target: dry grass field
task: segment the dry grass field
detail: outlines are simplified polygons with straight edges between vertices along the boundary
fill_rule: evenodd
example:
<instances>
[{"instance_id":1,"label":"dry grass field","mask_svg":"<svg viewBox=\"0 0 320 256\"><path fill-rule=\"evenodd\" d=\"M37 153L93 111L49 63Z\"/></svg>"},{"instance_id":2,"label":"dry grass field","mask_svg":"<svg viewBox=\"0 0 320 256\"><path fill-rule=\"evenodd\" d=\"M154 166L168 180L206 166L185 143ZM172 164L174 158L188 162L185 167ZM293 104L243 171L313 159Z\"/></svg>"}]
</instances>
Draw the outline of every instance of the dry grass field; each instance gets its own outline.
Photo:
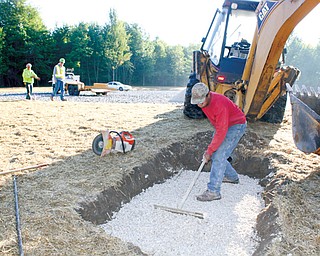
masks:
<instances>
[{"instance_id":1,"label":"dry grass field","mask_svg":"<svg viewBox=\"0 0 320 256\"><path fill-rule=\"evenodd\" d=\"M49 164L44 167L0 175L0 255L17 255L18 251L12 174L16 175L18 190L23 246L26 255L143 255L139 248L106 234L99 226L83 219L76 210L81 202L92 201L102 192L111 187L117 187L126 176L133 172L134 168L155 160L155 156L175 143L183 143L203 132L211 132L212 128L207 120L189 120L182 115L182 106L178 104L124 103L107 103L44 101L0 101L1 114L0 125L0 173L40 164ZM265 192L266 208L257 227L259 234L264 237L262 247L257 251L257 255L320 255L320 188L319 184L320 176L319 156L313 154L307 155L296 149L292 140L290 114L288 109L285 119L281 125L258 122L248 124L248 131L237 149L237 154L242 157L242 169L250 168L252 159L267 160L273 175L265 179ZM126 154L119 153L100 157L93 153L91 147L92 140L103 129L110 129L118 131L129 130L136 139L136 149ZM275 207L277 218L268 220L269 209ZM202 154L203 148L194 145L195 154ZM276 226L279 232L273 235L270 226Z\"/></svg>"}]
</instances>

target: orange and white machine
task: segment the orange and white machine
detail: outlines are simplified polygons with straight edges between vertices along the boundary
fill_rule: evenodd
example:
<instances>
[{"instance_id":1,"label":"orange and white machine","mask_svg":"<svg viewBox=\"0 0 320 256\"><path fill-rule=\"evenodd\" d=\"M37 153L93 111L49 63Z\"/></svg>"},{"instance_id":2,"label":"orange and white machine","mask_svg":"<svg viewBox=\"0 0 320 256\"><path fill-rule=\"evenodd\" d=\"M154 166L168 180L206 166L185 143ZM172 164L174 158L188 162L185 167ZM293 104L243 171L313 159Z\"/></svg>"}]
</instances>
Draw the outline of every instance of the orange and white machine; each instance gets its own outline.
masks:
<instances>
[{"instance_id":1,"label":"orange and white machine","mask_svg":"<svg viewBox=\"0 0 320 256\"><path fill-rule=\"evenodd\" d=\"M95 137L92 144L92 148L94 153L101 156L104 156L110 153L116 153L120 152L125 153L130 151L134 149L135 144L135 140L133 136L130 132L126 131L121 131L121 132L105 130L106 131L101 131L101 133Z\"/></svg>"}]
</instances>

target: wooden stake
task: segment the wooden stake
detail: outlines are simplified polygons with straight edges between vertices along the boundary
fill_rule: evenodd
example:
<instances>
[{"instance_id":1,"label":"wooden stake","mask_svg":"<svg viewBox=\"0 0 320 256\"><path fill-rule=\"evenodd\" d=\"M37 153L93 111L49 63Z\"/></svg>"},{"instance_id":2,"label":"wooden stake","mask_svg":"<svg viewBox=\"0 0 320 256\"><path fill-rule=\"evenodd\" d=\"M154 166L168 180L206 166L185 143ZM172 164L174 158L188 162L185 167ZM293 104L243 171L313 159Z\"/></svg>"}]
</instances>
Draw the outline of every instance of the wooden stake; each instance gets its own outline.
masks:
<instances>
[{"instance_id":1,"label":"wooden stake","mask_svg":"<svg viewBox=\"0 0 320 256\"><path fill-rule=\"evenodd\" d=\"M20 168L7 171L1 172L0 171L0 175L3 175L16 172L22 171L26 170L39 168L42 167L49 165L50 164L44 163L42 164L40 164L32 166Z\"/></svg>"}]
</instances>

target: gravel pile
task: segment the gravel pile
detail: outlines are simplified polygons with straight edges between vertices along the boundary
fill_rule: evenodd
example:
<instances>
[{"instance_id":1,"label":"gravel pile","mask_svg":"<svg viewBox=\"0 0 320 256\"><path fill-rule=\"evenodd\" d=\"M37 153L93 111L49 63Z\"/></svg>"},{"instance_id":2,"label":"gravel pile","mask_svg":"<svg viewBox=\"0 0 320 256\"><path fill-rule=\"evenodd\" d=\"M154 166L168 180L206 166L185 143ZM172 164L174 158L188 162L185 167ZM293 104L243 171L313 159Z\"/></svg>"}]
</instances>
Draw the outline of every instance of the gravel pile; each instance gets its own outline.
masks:
<instances>
[{"instance_id":1,"label":"gravel pile","mask_svg":"<svg viewBox=\"0 0 320 256\"><path fill-rule=\"evenodd\" d=\"M183 98L174 99L179 92L178 90L133 90L131 91L122 91L109 92L106 96L96 95L90 92L81 92L80 96L72 96L66 95L65 97L68 101L73 102L91 102L114 103L139 103L170 104L180 103L183 102ZM0 101L10 101L25 100L25 93L0 93ZM50 101L50 93L34 93L36 100L45 101ZM60 98L58 94L55 98L56 101L60 101Z\"/></svg>"},{"instance_id":2,"label":"gravel pile","mask_svg":"<svg viewBox=\"0 0 320 256\"><path fill-rule=\"evenodd\" d=\"M172 213L161 209L154 209L154 204L177 208L196 172L183 170L178 175L162 184L157 184L137 196L129 203L124 205L112 220L102 226L107 233L138 246L147 254L159 256L189 256L200 255L204 256L251 255L257 243L254 230L257 216L263 207L263 202L260 195L262 188L258 185L258 181L245 176L240 175L240 184L222 184L222 200L210 202L200 202L195 199L196 195L203 192L210 174L206 172L201 173L195 185L183 207L184 210L201 212L205 214L205 219Z\"/></svg>"}]
</instances>

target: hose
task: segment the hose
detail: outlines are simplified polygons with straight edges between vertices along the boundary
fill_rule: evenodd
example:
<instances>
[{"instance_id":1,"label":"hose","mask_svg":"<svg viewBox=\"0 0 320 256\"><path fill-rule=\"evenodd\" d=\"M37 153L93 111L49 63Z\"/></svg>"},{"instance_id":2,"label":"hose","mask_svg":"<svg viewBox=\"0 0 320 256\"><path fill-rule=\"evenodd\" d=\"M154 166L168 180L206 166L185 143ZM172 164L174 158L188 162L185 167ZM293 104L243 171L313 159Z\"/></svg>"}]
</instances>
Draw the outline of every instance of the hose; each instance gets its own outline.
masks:
<instances>
[{"instance_id":1,"label":"hose","mask_svg":"<svg viewBox=\"0 0 320 256\"><path fill-rule=\"evenodd\" d=\"M117 131L111 131L108 133L116 133L119 137L121 141L122 145L123 153L126 153L124 144L123 139L121 135L121 131L119 134Z\"/></svg>"},{"instance_id":2,"label":"hose","mask_svg":"<svg viewBox=\"0 0 320 256\"><path fill-rule=\"evenodd\" d=\"M16 227L18 238L19 251L19 255L22 256L24 255L22 241L21 229L20 224L19 210L18 201L18 195L17 190L16 177L17 176L13 175L13 183L14 191L15 207L16 223Z\"/></svg>"}]
</instances>

